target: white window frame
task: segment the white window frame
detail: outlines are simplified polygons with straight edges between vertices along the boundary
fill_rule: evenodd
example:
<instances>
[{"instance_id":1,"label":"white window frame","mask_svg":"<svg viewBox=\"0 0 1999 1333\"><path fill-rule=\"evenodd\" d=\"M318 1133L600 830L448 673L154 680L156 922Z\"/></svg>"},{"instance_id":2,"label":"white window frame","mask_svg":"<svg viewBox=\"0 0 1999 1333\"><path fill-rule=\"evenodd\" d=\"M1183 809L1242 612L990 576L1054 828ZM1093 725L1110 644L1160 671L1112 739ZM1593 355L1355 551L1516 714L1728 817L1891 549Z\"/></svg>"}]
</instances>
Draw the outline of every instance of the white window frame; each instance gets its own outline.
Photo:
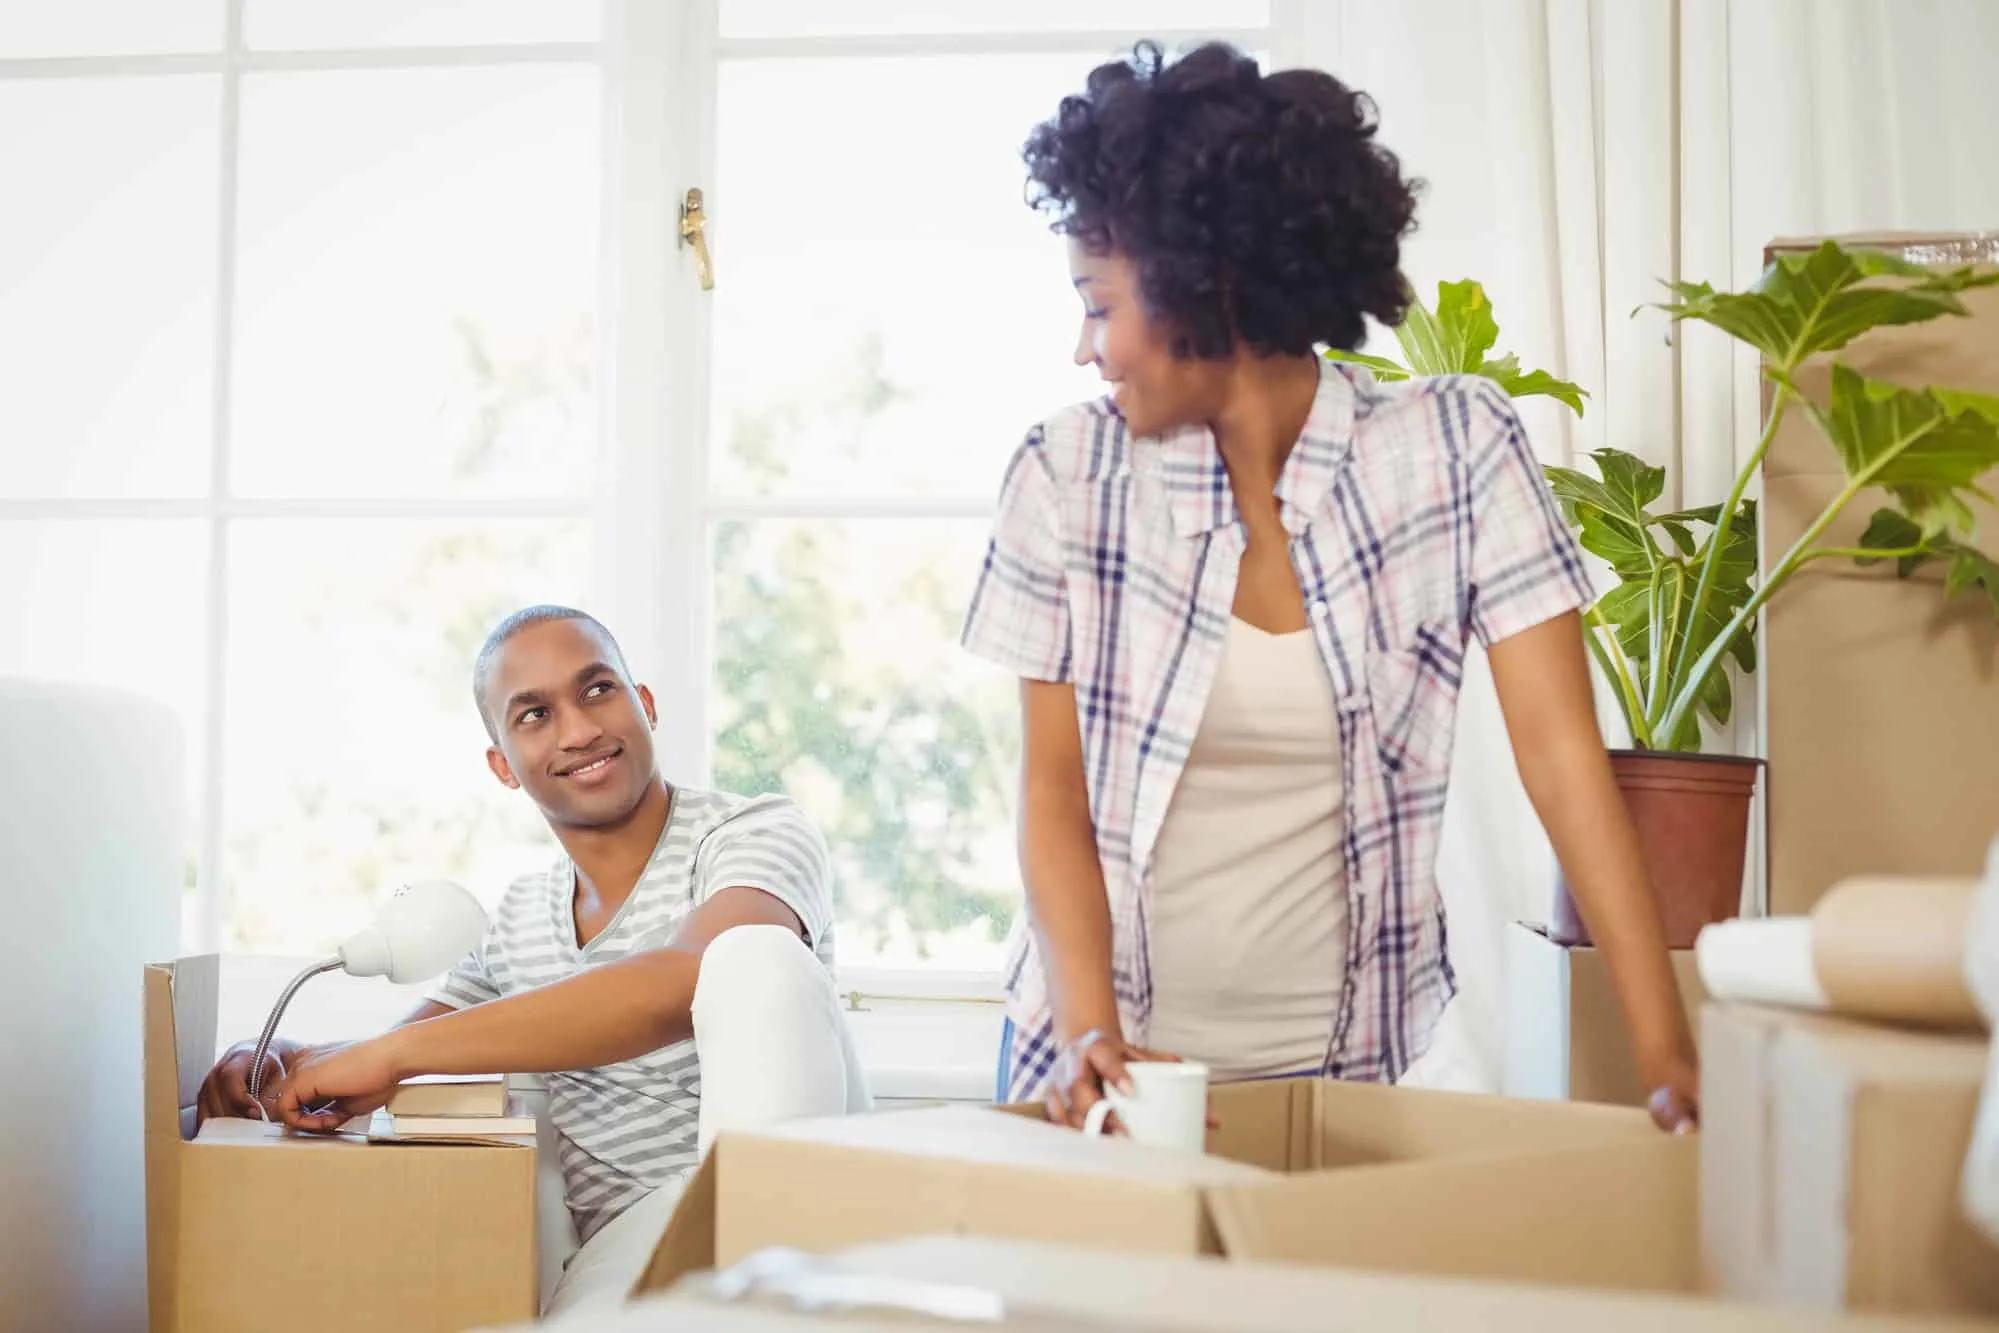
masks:
<instances>
[{"instance_id":1,"label":"white window frame","mask_svg":"<svg viewBox=\"0 0 1999 1333\"><path fill-rule=\"evenodd\" d=\"M662 771L694 784L710 775L710 528L724 518L986 518L991 503L898 498L718 500L709 492L707 431L711 321L690 253L676 244L681 198L691 185L707 191L718 283L728 281L727 200L714 195L716 85L722 60L919 55L1034 54L1097 48L1109 53L1149 36L1171 46L1210 36L1265 50L1277 66L1297 63L1308 30L1334 21L1339 0L1271 0L1270 27L1209 31L1102 30L722 40L717 33L717 0L602 0L601 41L293 50L252 49L243 43L246 0L224 0L223 41L213 53L0 59L0 80L203 74L220 78L211 444L206 494L182 499L0 499L0 521L144 518L198 520L207 532L204 752L193 918L183 931L196 950L215 950L222 940L230 535L235 519L581 519L591 523L594 600L664 704L658 743ZM479 68L521 63L595 66L603 86L599 340L599 486L592 496L557 499L242 498L229 494L241 96L243 76L268 71ZM990 1096L1001 990L999 973L877 968L842 968L839 991L858 1031L875 1039L871 1070L887 1098ZM949 1064L898 1060L897 1022L913 1014L932 1021L947 1012L963 1025Z\"/></svg>"},{"instance_id":2,"label":"white window frame","mask_svg":"<svg viewBox=\"0 0 1999 1333\"><path fill-rule=\"evenodd\" d=\"M612 267L623 267L612 332L607 436L616 451L606 504L615 510L617 585L601 589L631 652L675 703L662 711L660 751L666 770L700 783L709 776L709 532L718 520L749 518L803 519L988 518L992 503L898 497L723 499L709 493L707 428L711 322L690 253L662 253L651 241L677 232L680 198L691 185L704 189L718 285L728 283L727 198L715 192L717 81L723 60L1063 53L1090 47L1109 54L1148 37L1172 47L1208 37L1266 50L1277 67L1298 62L1309 23L1323 23L1338 0L1272 0L1269 27L1195 31L1114 29L724 39L718 33L718 0L687 0L671 8L640 0L606 0L605 35L614 115L622 118L624 134L610 136L617 167L607 175L606 211L617 231ZM992 1029L1002 986L998 973L842 967L839 986L855 1012L882 1014L967 1007L967 1028Z\"/></svg>"},{"instance_id":3,"label":"white window frame","mask_svg":"<svg viewBox=\"0 0 1999 1333\"><path fill-rule=\"evenodd\" d=\"M211 328L211 432L206 494L183 498L133 499L0 498L0 520L174 519L199 522L205 526L207 618L203 658L204 697L201 731L205 761L199 789L188 794L199 817L192 921L183 921L183 939L197 951L215 951L223 939L228 638L230 625L230 537L235 519L580 519L602 528L601 500L582 498L255 498L230 495L231 399L234 384L241 87L245 75L278 71L464 69L533 64L597 68L607 89L614 81L602 41L295 50L250 48L243 43L246 0L222 0L222 41L216 50L196 53L0 59L0 81L210 74L220 80L214 304Z\"/></svg>"}]
</instances>

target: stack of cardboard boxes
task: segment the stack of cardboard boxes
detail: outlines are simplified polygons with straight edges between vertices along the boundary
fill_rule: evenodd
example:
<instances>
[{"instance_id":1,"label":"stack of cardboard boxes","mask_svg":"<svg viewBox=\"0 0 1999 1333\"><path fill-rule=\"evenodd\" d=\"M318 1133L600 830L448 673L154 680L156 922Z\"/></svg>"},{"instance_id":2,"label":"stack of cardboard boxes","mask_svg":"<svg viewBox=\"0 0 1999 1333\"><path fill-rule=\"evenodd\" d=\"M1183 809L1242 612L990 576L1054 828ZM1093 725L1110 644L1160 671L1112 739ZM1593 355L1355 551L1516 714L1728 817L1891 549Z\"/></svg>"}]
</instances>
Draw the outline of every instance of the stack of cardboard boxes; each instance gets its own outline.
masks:
<instances>
[{"instance_id":1,"label":"stack of cardboard boxes","mask_svg":"<svg viewBox=\"0 0 1999 1333\"><path fill-rule=\"evenodd\" d=\"M1694 1137L1661 1136L1634 1105L1641 1097L1599 959L1522 935L1514 944L1536 991L1512 1007L1512 1027L1558 1046L1554 1057L1523 1047L1530 1100L1303 1081L1218 1088L1209 1156L1193 1159L1120 1140L1086 1140L1015 1110L957 1107L878 1114L723 1137L690 1184L629 1307L565 1325L625 1332L983 1327L1018 1329L1500 1329L1741 1330L1951 1327L1949 1320L1999 1320L1999 1250L1963 1220L1957 1183L1986 1066L1987 1037L1924 1033L1737 1005L1702 1006L1704 1129ZM147 973L148 1184L154 1331L260 1329L270 1321L426 1332L526 1324L535 1314L535 1154L503 1146L299 1142L254 1126L190 1139L187 1109L215 1044L210 973L197 959ZM1999 818L1999 635L1971 614L1937 614L1935 591L1825 565L1778 601L1766 625L1772 910L1799 913L1839 877L1864 872L1975 872ZM1887 332L1847 353L1871 373L1999 390L1999 295L1979 294L1980 318ZM1780 438L1770 456L1764 541L1780 550L1826 483L1816 440ZM1692 1004L1700 999L1690 956L1679 965Z\"/></svg>"}]
</instances>

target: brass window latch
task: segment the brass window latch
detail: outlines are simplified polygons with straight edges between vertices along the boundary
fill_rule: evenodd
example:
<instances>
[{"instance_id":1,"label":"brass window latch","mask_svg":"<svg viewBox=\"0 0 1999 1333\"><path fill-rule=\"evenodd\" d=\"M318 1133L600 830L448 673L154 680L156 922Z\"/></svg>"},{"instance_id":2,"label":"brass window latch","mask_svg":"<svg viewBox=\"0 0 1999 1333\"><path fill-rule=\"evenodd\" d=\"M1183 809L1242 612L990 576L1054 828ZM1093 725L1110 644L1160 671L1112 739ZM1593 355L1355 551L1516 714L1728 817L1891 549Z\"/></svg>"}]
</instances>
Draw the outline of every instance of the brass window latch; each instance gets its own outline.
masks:
<instances>
[{"instance_id":1,"label":"brass window latch","mask_svg":"<svg viewBox=\"0 0 1999 1333\"><path fill-rule=\"evenodd\" d=\"M679 234L680 244L694 248L701 290L710 291L714 286L713 265L705 233L706 220L704 209L703 192L697 187L687 190L681 210Z\"/></svg>"}]
</instances>

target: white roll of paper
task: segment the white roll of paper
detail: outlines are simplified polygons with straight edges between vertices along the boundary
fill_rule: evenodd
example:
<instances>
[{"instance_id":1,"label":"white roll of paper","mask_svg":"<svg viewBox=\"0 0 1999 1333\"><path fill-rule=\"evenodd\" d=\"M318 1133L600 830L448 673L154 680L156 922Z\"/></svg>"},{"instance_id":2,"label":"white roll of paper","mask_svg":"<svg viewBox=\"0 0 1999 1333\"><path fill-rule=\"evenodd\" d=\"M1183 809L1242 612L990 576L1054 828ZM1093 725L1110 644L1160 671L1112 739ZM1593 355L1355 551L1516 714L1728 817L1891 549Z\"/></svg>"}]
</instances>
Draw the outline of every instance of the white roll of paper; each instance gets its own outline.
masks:
<instances>
[{"instance_id":1,"label":"white roll of paper","mask_svg":"<svg viewBox=\"0 0 1999 1333\"><path fill-rule=\"evenodd\" d=\"M1800 916L1759 919L1734 919L1706 926L1696 939L1696 961L1702 984L1713 999L1777 1005L1827 1011L1832 1007L1813 966L1812 918Z\"/></svg>"}]
</instances>

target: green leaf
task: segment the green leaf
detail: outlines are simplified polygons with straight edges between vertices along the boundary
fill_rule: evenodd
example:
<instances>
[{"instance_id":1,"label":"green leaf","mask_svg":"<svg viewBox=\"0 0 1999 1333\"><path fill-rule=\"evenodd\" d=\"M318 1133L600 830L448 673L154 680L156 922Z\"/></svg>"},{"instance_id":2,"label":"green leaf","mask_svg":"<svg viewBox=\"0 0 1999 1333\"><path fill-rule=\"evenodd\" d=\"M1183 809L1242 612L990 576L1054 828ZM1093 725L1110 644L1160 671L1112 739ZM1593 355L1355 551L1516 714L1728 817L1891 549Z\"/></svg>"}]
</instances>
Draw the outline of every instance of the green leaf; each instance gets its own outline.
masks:
<instances>
[{"instance_id":1,"label":"green leaf","mask_svg":"<svg viewBox=\"0 0 1999 1333\"><path fill-rule=\"evenodd\" d=\"M1687 523L1703 523L1711 526L1717 523L1721 508L1720 503L1688 510L1684 510L1658 516L1655 521L1662 523L1670 522Z\"/></svg>"},{"instance_id":2,"label":"green leaf","mask_svg":"<svg viewBox=\"0 0 1999 1333\"><path fill-rule=\"evenodd\" d=\"M1622 515L1640 528L1650 522L1644 508L1664 493L1665 468L1648 464L1628 452L1606 448L1592 451L1600 472Z\"/></svg>"},{"instance_id":3,"label":"green leaf","mask_svg":"<svg viewBox=\"0 0 1999 1333\"><path fill-rule=\"evenodd\" d=\"M1682 556L1691 557L1696 553L1697 545L1692 533L1685 524L1663 518L1656 521L1667 533Z\"/></svg>"},{"instance_id":4,"label":"green leaf","mask_svg":"<svg viewBox=\"0 0 1999 1333\"><path fill-rule=\"evenodd\" d=\"M1613 627L1619 645L1629 659L1642 665L1649 654L1649 619L1650 581L1624 582L1605 593L1597 602L1597 609Z\"/></svg>"},{"instance_id":5,"label":"green leaf","mask_svg":"<svg viewBox=\"0 0 1999 1333\"><path fill-rule=\"evenodd\" d=\"M1409 369L1390 359L1363 353L1329 347L1323 354L1327 360L1356 364L1373 371L1378 379L1384 382L1391 382L1408 379L1411 375Z\"/></svg>"},{"instance_id":6,"label":"green leaf","mask_svg":"<svg viewBox=\"0 0 1999 1333\"><path fill-rule=\"evenodd\" d=\"M1579 511L1579 542L1585 550L1603 559L1623 578L1648 577L1655 563L1655 548L1639 531L1608 509L1588 508Z\"/></svg>"},{"instance_id":7,"label":"green leaf","mask_svg":"<svg viewBox=\"0 0 1999 1333\"><path fill-rule=\"evenodd\" d=\"M1710 590L1698 621L1684 628L1688 649L1681 660L1688 663L1698 662L1753 593L1752 583L1757 567L1757 518L1755 502L1745 500L1731 525L1726 543L1716 555ZM1700 710L1724 724L1733 701L1728 686L1715 684L1716 678L1726 680L1725 663L1730 657L1744 673L1756 670L1754 625L1751 621L1730 643L1728 652L1697 685L1694 693ZM1712 533L1694 558L1688 586L1690 590L1714 540ZM1691 712L1683 719L1676 740L1686 739ZM1679 695L1686 687L1686 682L1675 680L1672 694ZM1698 748L1698 724L1694 721L1692 746Z\"/></svg>"},{"instance_id":8,"label":"green leaf","mask_svg":"<svg viewBox=\"0 0 1999 1333\"><path fill-rule=\"evenodd\" d=\"M1496 382L1512 397L1549 396L1560 400L1580 417L1584 412L1583 400L1588 396L1577 384L1557 378L1545 370L1521 371L1517 356L1509 354L1484 362L1478 369L1479 374Z\"/></svg>"},{"instance_id":9,"label":"green leaf","mask_svg":"<svg viewBox=\"0 0 1999 1333\"><path fill-rule=\"evenodd\" d=\"M1575 470L1551 465L1544 465L1543 472L1554 494L1572 523L1579 523L1578 506L1609 510L1617 506L1609 491L1600 480Z\"/></svg>"},{"instance_id":10,"label":"green leaf","mask_svg":"<svg viewBox=\"0 0 1999 1333\"><path fill-rule=\"evenodd\" d=\"M1648 576L1659 558L1658 548L1646 532L1653 521L1644 508L1664 490L1665 471L1622 451L1603 449L1592 453L1603 479L1599 480L1567 468L1544 467L1544 474L1569 520L1578 528L1580 544L1587 550L1608 562L1617 573L1626 578Z\"/></svg>"},{"instance_id":11,"label":"green leaf","mask_svg":"<svg viewBox=\"0 0 1999 1333\"><path fill-rule=\"evenodd\" d=\"M1420 375L1470 374L1479 372L1486 354L1497 341L1498 328L1488 299L1480 283L1469 279L1456 282L1439 282L1435 311L1413 300L1395 331L1412 371Z\"/></svg>"},{"instance_id":12,"label":"green leaf","mask_svg":"<svg viewBox=\"0 0 1999 1333\"><path fill-rule=\"evenodd\" d=\"M1712 672L1704 683L1699 695L1700 706L1716 723L1724 725L1728 723L1732 709L1732 689L1730 679L1726 671L1717 670Z\"/></svg>"},{"instance_id":13,"label":"green leaf","mask_svg":"<svg viewBox=\"0 0 1999 1333\"><path fill-rule=\"evenodd\" d=\"M1909 389L1867 378L1842 364L1833 366L1831 399L1823 414L1823 424L1849 480L1885 487L1895 493L1904 510L1928 538L1946 533L1968 535L1976 524L1964 495L1984 496L1974 483L1999 463L1999 403L1985 396L1932 389Z\"/></svg>"},{"instance_id":14,"label":"green leaf","mask_svg":"<svg viewBox=\"0 0 1999 1333\"><path fill-rule=\"evenodd\" d=\"M1999 622L1999 563L1976 548L1959 546L1953 550L1946 578L1946 596L1953 596L1974 586L1982 588L1991 602L1995 622Z\"/></svg>"},{"instance_id":15,"label":"green leaf","mask_svg":"<svg viewBox=\"0 0 1999 1333\"><path fill-rule=\"evenodd\" d=\"M1892 509L1881 509L1874 514L1860 540L1862 548L1901 552L1911 547L1922 547L1917 553L1897 556L1897 575L1905 579L1934 558L1946 561L1944 587L1947 599L1975 588L1981 589L1992 602L1995 620L1999 620L1999 563L1976 547L1927 533L1910 516ZM1872 566L1884 557L1861 557L1854 559L1857 565Z\"/></svg>"},{"instance_id":16,"label":"green leaf","mask_svg":"<svg viewBox=\"0 0 1999 1333\"><path fill-rule=\"evenodd\" d=\"M1696 318L1758 348L1779 370L1792 370L1814 353L1842 349L1856 337L1875 327L1912 324L1966 312L1957 292L1999 284L1999 272L1982 272L1970 266L1944 271L1928 269L1880 251L1848 250L1829 239L1812 252L1777 256L1751 288L1741 293L1718 292L1706 283L1667 282L1676 299L1659 305L1675 322Z\"/></svg>"},{"instance_id":17,"label":"green leaf","mask_svg":"<svg viewBox=\"0 0 1999 1333\"><path fill-rule=\"evenodd\" d=\"M1903 551L1924 545L1925 537L1919 525L1899 510L1883 507L1872 515L1858 543L1865 549L1887 551ZM1906 577L1925 560L1925 555L1918 553L1897 556L1898 575ZM1877 564L1886 556L1874 557L1856 557L1855 563L1863 568Z\"/></svg>"}]
</instances>

